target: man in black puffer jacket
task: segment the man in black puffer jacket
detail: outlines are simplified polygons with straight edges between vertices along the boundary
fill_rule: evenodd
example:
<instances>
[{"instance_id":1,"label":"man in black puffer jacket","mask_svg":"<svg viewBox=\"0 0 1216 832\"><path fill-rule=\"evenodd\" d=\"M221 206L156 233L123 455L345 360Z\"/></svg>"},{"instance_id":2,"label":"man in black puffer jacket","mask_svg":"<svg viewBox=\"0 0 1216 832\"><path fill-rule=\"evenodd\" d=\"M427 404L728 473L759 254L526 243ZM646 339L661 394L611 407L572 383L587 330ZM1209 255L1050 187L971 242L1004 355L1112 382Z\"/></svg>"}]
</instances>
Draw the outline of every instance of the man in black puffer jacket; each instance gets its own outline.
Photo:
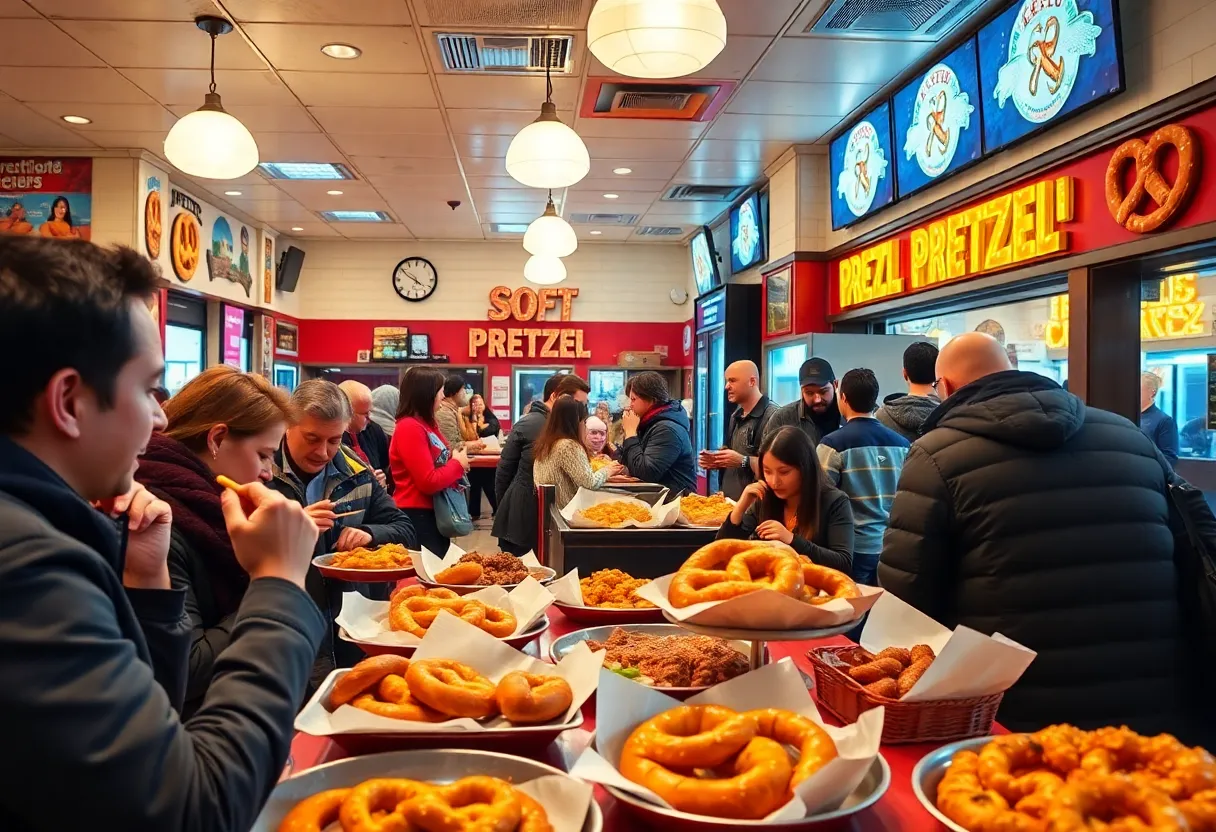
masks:
<instances>
[{"instance_id":1,"label":"man in black puffer jacket","mask_svg":"<svg viewBox=\"0 0 1216 832\"><path fill-rule=\"evenodd\" d=\"M1038 652L1037 658L1005 697L997 718L1012 731L1031 730L1060 721L1087 728L1125 724L1143 733L1172 732L1193 736L1194 725L1184 716L1184 663L1164 463L1149 439L1124 417L1090 407L1046 377L1011 370L1005 349L988 335L968 332L947 344L937 361L938 389L944 402L926 422L905 463L891 511L878 573L882 587L948 627L964 625L989 635L998 632Z\"/></svg>"}]
</instances>

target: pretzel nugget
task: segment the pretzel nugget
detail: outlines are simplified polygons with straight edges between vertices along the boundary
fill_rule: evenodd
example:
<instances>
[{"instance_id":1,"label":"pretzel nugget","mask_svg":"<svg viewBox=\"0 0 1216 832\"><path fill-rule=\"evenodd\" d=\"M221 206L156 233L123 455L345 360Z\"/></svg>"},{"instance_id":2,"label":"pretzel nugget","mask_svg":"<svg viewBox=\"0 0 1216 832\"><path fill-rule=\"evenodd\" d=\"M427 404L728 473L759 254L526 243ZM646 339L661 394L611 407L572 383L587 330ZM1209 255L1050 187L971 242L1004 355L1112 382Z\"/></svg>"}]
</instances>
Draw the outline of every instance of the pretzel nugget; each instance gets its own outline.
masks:
<instances>
[{"instance_id":1,"label":"pretzel nugget","mask_svg":"<svg viewBox=\"0 0 1216 832\"><path fill-rule=\"evenodd\" d=\"M897 680L898 684L899 694L901 697L907 694L929 667L932 663L933 659L921 659L900 672Z\"/></svg>"},{"instance_id":2,"label":"pretzel nugget","mask_svg":"<svg viewBox=\"0 0 1216 832\"><path fill-rule=\"evenodd\" d=\"M898 676L904 669L897 658L889 658L876 659L872 662L848 669L850 677L863 684L869 684L883 678Z\"/></svg>"}]
</instances>

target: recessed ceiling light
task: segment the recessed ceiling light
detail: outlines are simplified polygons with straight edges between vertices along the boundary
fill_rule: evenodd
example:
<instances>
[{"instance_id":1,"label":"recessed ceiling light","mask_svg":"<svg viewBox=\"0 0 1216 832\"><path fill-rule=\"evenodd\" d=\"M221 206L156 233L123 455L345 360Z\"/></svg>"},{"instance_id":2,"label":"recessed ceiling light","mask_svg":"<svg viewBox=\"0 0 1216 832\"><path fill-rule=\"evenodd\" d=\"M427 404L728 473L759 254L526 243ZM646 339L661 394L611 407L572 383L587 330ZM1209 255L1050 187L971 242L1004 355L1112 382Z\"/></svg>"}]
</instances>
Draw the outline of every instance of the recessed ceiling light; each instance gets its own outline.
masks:
<instances>
[{"instance_id":1,"label":"recessed ceiling light","mask_svg":"<svg viewBox=\"0 0 1216 832\"><path fill-rule=\"evenodd\" d=\"M223 193L227 196L241 196L243 192L235 190L230 190Z\"/></svg>"},{"instance_id":2,"label":"recessed ceiling light","mask_svg":"<svg viewBox=\"0 0 1216 832\"><path fill-rule=\"evenodd\" d=\"M343 195L343 190L328 190L327 193L328 195L335 196Z\"/></svg>"},{"instance_id":3,"label":"recessed ceiling light","mask_svg":"<svg viewBox=\"0 0 1216 832\"><path fill-rule=\"evenodd\" d=\"M301 232L304 230L303 227L299 227L297 226L290 229L294 232Z\"/></svg>"},{"instance_id":4,"label":"recessed ceiling light","mask_svg":"<svg viewBox=\"0 0 1216 832\"><path fill-rule=\"evenodd\" d=\"M92 120L86 117L75 115L65 115L61 117L63 121L71 124L80 125L88 124L92 123Z\"/></svg>"},{"instance_id":5,"label":"recessed ceiling light","mask_svg":"<svg viewBox=\"0 0 1216 832\"><path fill-rule=\"evenodd\" d=\"M346 60L358 58L362 53L360 48L348 44L338 43L330 43L322 46L321 51L326 55L332 58Z\"/></svg>"},{"instance_id":6,"label":"recessed ceiling light","mask_svg":"<svg viewBox=\"0 0 1216 832\"><path fill-rule=\"evenodd\" d=\"M589 232L592 235L601 235L602 231L597 230L593 230Z\"/></svg>"},{"instance_id":7,"label":"recessed ceiling light","mask_svg":"<svg viewBox=\"0 0 1216 832\"><path fill-rule=\"evenodd\" d=\"M606 199L615 199L619 198L619 195L614 193L606 193L602 195Z\"/></svg>"},{"instance_id":8,"label":"recessed ceiling light","mask_svg":"<svg viewBox=\"0 0 1216 832\"><path fill-rule=\"evenodd\" d=\"M613 173L619 175L627 175L632 173L632 169L627 167L621 167L613 169Z\"/></svg>"}]
</instances>

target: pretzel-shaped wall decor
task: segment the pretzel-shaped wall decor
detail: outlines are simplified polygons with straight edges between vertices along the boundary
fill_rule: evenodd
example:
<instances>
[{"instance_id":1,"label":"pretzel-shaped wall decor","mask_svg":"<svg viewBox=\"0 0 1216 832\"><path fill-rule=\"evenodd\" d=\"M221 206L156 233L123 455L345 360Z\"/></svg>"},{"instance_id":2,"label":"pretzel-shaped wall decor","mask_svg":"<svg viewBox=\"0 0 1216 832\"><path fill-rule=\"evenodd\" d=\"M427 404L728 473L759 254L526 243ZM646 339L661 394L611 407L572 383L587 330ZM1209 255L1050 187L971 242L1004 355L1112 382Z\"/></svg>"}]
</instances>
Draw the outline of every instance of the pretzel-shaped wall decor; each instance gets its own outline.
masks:
<instances>
[{"instance_id":1,"label":"pretzel-shaped wall decor","mask_svg":"<svg viewBox=\"0 0 1216 832\"><path fill-rule=\"evenodd\" d=\"M1145 142L1137 138L1126 141L1113 152L1107 167L1105 179L1105 197L1111 216L1121 225L1133 233L1142 234L1157 231L1173 220L1184 205L1198 179L1199 148L1190 129L1182 125L1172 124L1160 128ZM1178 168L1173 184L1167 182L1161 169L1162 150L1171 145L1178 153ZM1135 181L1126 194L1123 189L1124 168L1129 162L1135 167ZM1158 207L1147 215L1138 211L1147 193Z\"/></svg>"}]
</instances>

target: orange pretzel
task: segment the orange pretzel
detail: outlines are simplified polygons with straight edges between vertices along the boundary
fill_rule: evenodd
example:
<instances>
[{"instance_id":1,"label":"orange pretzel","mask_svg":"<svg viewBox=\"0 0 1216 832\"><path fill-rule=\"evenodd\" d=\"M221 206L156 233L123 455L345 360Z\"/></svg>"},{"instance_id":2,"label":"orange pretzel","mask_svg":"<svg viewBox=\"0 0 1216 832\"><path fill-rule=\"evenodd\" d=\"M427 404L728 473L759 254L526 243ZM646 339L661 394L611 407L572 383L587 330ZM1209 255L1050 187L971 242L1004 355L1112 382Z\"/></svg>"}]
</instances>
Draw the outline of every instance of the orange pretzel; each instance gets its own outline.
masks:
<instances>
[{"instance_id":1,"label":"orange pretzel","mask_svg":"<svg viewBox=\"0 0 1216 832\"><path fill-rule=\"evenodd\" d=\"M408 828L404 819L395 811L402 802L416 799L430 793L434 788L429 784L402 778L378 778L365 781L354 787L342 804L339 816L344 832L407 832Z\"/></svg>"},{"instance_id":2,"label":"orange pretzel","mask_svg":"<svg viewBox=\"0 0 1216 832\"><path fill-rule=\"evenodd\" d=\"M813 563L808 556L798 555L803 567L803 574L805 586L801 597L806 602L817 605L824 604L839 598L846 599L860 597L860 591L850 577L843 572Z\"/></svg>"},{"instance_id":3,"label":"orange pretzel","mask_svg":"<svg viewBox=\"0 0 1216 832\"><path fill-rule=\"evenodd\" d=\"M419 701L441 713L456 717L481 718L492 716L498 712L495 685L471 667L453 660L441 659L426 659L412 662L405 678L412 696Z\"/></svg>"},{"instance_id":4,"label":"orange pretzel","mask_svg":"<svg viewBox=\"0 0 1216 832\"><path fill-rule=\"evenodd\" d=\"M357 697L380 683L382 679L392 674L403 676L408 669L410 662L407 658L394 655L382 655L363 660L339 677L332 687L329 699L331 708L336 708L353 701Z\"/></svg>"},{"instance_id":5,"label":"orange pretzel","mask_svg":"<svg viewBox=\"0 0 1216 832\"><path fill-rule=\"evenodd\" d=\"M340 788L321 792L307 798L296 805L284 818L278 828L278 832L322 832L339 819L339 813L343 803L352 790L347 788Z\"/></svg>"},{"instance_id":6,"label":"orange pretzel","mask_svg":"<svg viewBox=\"0 0 1216 832\"><path fill-rule=\"evenodd\" d=\"M494 694L500 711L512 723L523 724L547 722L566 712L573 700L573 692L568 682L560 676L539 675L517 671L506 674L499 682Z\"/></svg>"}]
</instances>

